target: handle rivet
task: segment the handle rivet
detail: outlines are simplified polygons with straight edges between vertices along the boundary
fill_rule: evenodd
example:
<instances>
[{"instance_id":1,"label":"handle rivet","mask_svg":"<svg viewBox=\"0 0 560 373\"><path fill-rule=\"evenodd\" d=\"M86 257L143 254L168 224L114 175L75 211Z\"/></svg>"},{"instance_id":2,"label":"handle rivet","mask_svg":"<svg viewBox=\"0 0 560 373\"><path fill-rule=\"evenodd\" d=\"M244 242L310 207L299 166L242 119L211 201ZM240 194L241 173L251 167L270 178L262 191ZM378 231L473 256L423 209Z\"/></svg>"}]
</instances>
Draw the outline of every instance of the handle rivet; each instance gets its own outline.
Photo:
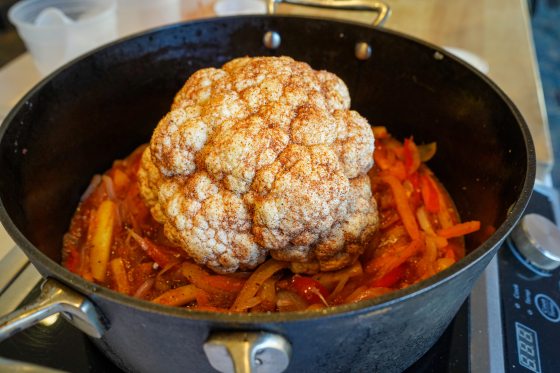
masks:
<instances>
[{"instance_id":1,"label":"handle rivet","mask_svg":"<svg viewBox=\"0 0 560 373\"><path fill-rule=\"evenodd\" d=\"M372 53L372 49L370 45L368 43L364 42L357 42L355 46L355 55L357 59L362 60L366 60L370 58Z\"/></svg>"},{"instance_id":2,"label":"handle rivet","mask_svg":"<svg viewBox=\"0 0 560 373\"><path fill-rule=\"evenodd\" d=\"M263 43L267 49L276 49L280 46L281 42L281 37L279 33L275 31L269 31L264 34L263 41Z\"/></svg>"}]
</instances>

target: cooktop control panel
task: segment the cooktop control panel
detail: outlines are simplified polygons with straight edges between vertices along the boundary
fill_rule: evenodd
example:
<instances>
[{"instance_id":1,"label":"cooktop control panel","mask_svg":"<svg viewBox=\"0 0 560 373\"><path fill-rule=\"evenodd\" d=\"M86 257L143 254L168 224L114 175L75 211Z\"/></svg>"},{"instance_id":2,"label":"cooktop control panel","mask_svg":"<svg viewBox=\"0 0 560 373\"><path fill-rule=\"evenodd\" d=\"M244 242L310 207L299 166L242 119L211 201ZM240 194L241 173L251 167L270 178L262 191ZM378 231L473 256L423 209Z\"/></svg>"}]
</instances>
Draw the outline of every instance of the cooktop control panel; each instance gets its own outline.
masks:
<instances>
[{"instance_id":1,"label":"cooktop control panel","mask_svg":"<svg viewBox=\"0 0 560 373\"><path fill-rule=\"evenodd\" d=\"M554 262L557 257L554 251L560 249L560 245L554 246L557 222L560 217L558 211L559 207L557 191L546 188L536 187L524 217L530 216L538 218L525 220L525 224L533 225L534 234L538 235L550 228L554 230L553 234L548 233L541 237L543 244L529 234L525 239L514 239L514 233L509 237L498 255L499 280L500 286L505 357L505 369L509 372L560 372L560 268L554 268ZM538 261L540 256L545 259L550 259L551 263ZM528 252L525 244L537 246L537 248L531 247ZM541 249L541 254L531 251ZM551 246L551 251L542 246ZM550 221L545 221L543 217Z\"/></svg>"}]
</instances>

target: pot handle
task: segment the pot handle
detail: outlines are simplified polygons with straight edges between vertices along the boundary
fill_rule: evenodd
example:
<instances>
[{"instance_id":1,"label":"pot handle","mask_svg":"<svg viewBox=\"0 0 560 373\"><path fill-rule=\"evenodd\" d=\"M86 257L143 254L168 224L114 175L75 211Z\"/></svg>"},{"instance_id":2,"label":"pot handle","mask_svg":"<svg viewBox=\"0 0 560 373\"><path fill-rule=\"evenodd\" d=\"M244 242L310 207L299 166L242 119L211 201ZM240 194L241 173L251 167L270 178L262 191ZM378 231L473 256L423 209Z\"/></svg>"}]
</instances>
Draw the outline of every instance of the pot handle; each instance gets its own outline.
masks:
<instances>
[{"instance_id":1,"label":"pot handle","mask_svg":"<svg viewBox=\"0 0 560 373\"><path fill-rule=\"evenodd\" d=\"M82 295L59 282L53 279L46 279L41 286L41 292L37 299L28 305L7 315L0 317L0 341L8 338L22 330L32 326L47 317L57 313L62 313L70 323L85 333L95 338L100 338L109 327L106 322L92 302Z\"/></svg>"},{"instance_id":2,"label":"pot handle","mask_svg":"<svg viewBox=\"0 0 560 373\"><path fill-rule=\"evenodd\" d=\"M203 346L203 348L209 361L213 368L223 373L281 373L288 367L291 355L291 346L285 338L277 334L264 332L213 332Z\"/></svg>"},{"instance_id":3,"label":"pot handle","mask_svg":"<svg viewBox=\"0 0 560 373\"><path fill-rule=\"evenodd\" d=\"M373 11L377 13L377 15L373 21L371 26L381 26L389 18L391 11L389 5L382 1L378 0L267 0L267 14L275 14L276 3L284 3L294 5L323 8L340 10Z\"/></svg>"}]
</instances>

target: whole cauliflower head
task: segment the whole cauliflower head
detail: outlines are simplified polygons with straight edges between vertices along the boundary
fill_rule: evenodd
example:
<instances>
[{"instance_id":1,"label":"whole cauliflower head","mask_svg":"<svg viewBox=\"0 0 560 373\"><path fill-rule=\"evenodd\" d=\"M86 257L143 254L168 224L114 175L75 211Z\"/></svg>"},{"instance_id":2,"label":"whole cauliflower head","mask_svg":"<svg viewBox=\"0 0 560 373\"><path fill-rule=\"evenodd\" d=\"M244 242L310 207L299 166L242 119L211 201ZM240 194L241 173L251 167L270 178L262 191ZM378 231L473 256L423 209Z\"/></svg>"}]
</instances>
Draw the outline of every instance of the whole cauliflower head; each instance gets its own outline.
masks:
<instances>
[{"instance_id":1,"label":"whole cauliflower head","mask_svg":"<svg viewBox=\"0 0 560 373\"><path fill-rule=\"evenodd\" d=\"M338 269L350 264L362 253L367 242L376 230L378 223L376 203L372 196L367 172L373 164L374 137L368 122L355 111L351 111L348 89L340 78L326 71L316 71L306 64L287 57L246 57L229 61L221 69L209 68L200 70L193 74L176 96L170 111L159 123L143 156L138 174L141 192L155 219L164 225L164 232L169 239L184 249L194 260L220 273L254 268L269 255L280 260L292 262L292 269L301 272Z\"/></svg>"}]
</instances>

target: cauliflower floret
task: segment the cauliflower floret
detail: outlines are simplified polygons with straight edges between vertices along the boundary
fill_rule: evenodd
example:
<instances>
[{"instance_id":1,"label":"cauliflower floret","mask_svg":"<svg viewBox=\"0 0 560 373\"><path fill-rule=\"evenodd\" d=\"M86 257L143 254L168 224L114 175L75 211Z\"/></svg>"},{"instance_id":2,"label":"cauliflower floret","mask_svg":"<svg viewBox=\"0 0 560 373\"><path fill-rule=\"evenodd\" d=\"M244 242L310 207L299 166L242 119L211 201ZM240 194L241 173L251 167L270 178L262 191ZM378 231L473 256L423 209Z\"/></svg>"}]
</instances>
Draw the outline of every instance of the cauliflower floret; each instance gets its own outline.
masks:
<instances>
[{"instance_id":1,"label":"cauliflower floret","mask_svg":"<svg viewBox=\"0 0 560 373\"><path fill-rule=\"evenodd\" d=\"M354 178L367 173L369 169L373 166L373 160L372 156L374 148L374 144L370 141L369 136L371 129L366 119L360 116L356 111L338 110L333 114L338 120L339 125L336 140L333 145L333 149L337 154L346 177L350 178Z\"/></svg>"},{"instance_id":2,"label":"cauliflower floret","mask_svg":"<svg viewBox=\"0 0 560 373\"><path fill-rule=\"evenodd\" d=\"M350 189L345 218L335 226L331 230L317 245L314 251L318 262L322 271L336 270L353 263L356 258L362 253L364 247L375 232L378 226L378 214L376 201L371 194L370 178L366 175L362 175L350 180Z\"/></svg>"},{"instance_id":3,"label":"cauliflower floret","mask_svg":"<svg viewBox=\"0 0 560 373\"><path fill-rule=\"evenodd\" d=\"M155 219L163 224L166 236L182 248L196 261L220 273L254 268L270 254L277 259L292 262L292 269L299 271L336 270L352 263L363 251L366 243L376 230L378 223L376 203L372 196L367 173L373 163L374 138L369 123L356 112L349 110L350 100L347 87L341 79L329 72L312 70L307 64L286 57L246 57L230 61L220 69L211 68L198 71L190 77L175 98L170 111L159 123L142 158L139 173L140 190Z\"/></svg>"},{"instance_id":4,"label":"cauliflower floret","mask_svg":"<svg viewBox=\"0 0 560 373\"><path fill-rule=\"evenodd\" d=\"M151 160L151 152L149 147L146 147L141 158L141 166L139 169L137 174L141 192L144 201L151 209L151 213L155 220L164 225L167 219L164 213L162 212L160 203L158 202L159 196L158 190L160 185L165 181L164 177L160 171Z\"/></svg>"},{"instance_id":5,"label":"cauliflower floret","mask_svg":"<svg viewBox=\"0 0 560 373\"><path fill-rule=\"evenodd\" d=\"M206 172L202 171L196 173L182 184L171 180L162 185L160 199L166 207L164 212L167 217L164 227L164 231L167 237L180 246L187 248L190 256L196 261L220 272L232 271L238 268L245 269L252 268L264 260L265 252L253 241L251 231L251 219L247 207L239 196L215 184Z\"/></svg>"},{"instance_id":6,"label":"cauliflower floret","mask_svg":"<svg viewBox=\"0 0 560 373\"><path fill-rule=\"evenodd\" d=\"M318 241L319 237L329 231L333 224L343 219L348 200L349 180L342 174L336 154L326 145L309 146L290 145L273 164L260 170L252 186L258 195L250 199L254 202L253 230L257 243L270 250L282 250L291 245L306 247L313 245Z\"/></svg>"},{"instance_id":7,"label":"cauliflower floret","mask_svg":"<svg viewBox=\"0 0 560 373\"><path fill-rule=\"evenodd\" d=\"M278 250L271 250L272 256L279 260L292 262L292 271L298 273L313 273L319 271L329 271L339 269L353 263L362 252L368 240L375 232L378 226L378 214L376 200L371 196L370 181L366 174L350 180L347 202L342 207L341 213L344 217L331 227L327 234L321 237L311 251L305 253L306 257L302 257L302 248L297 246L287 246Z\"/></svg>"},{"instance_id":8,"label":"cauliflower floret","mask_svg":"<svg viewBox=\"0 0 560 373\"><path fill-rule=\"evenodd\" d=\"M233 122L223 124L209 144L201 154L200 158L204 160L204 168L217 180L222 180L226 188L234 193L241 194L247 191L255 175L255 171L273 162L276 158L286 147L290 140L287 133L275 128L269 128L262 119L257 116L253 116L237 125Z\"/></svg>"}]
</instances>

